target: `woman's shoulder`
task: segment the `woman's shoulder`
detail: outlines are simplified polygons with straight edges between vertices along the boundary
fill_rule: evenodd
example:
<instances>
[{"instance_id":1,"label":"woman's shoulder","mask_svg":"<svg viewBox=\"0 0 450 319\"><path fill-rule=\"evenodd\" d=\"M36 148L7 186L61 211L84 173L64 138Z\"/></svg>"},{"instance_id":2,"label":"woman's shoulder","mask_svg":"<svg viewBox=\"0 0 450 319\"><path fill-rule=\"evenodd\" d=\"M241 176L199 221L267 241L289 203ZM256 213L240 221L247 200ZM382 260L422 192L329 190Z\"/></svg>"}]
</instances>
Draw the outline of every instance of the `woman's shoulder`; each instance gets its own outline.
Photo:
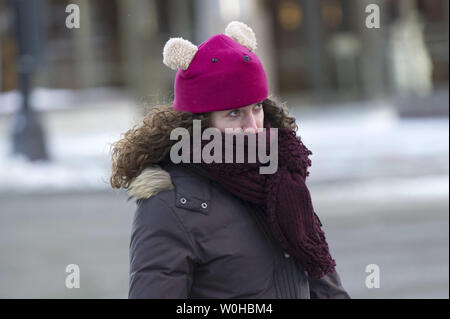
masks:
<instances>
[{"instance_id":1,"label":"woman's shoulder","mask_svg":"<svg viewBox=\"0 0 450 319\"><path fill-rule=\"evenodd\" d=\"M169 191L175 188L171 180L170 174L165 170L158 165L151 165L143 170L137 177L133 179L129 186L128 191L131 197L138 201L142 201L150 198L156 195L161 192Z\"/></svg>"},{"instance_id":2,"label":"woman's shoulder","mask_svg":"<svg viewBox=\"0 0 450 319\"><path fill-rule=\"evenodd\" d=\"M201 169L195 169L191 166L181 165L170 163L158 163L144 169L130 184L128 191L132 198L136 199L138 205L144 204L147 206L159 205L162 200L166 205L173 209L178 208L191 210L203 213L208 213L211 197L211 181Z\"/></svg>"},{"instance_id":3,"label":"woman's shoulder","mask_svg":"<svg viewBox=\"0 0 450 319\"><path fill-rule=\"evenodd\" d=\"M213 179L201 165L164 163L160 163L142 171L138 178L131 183L130 188L138 199L138 214L145 224L156 223L160 228L165 226L158 219L168 222L174 222L173 217L188 232L199 234L208 233L210 229L216 229L230 223L243 222L246 218L244 213L249 209L241 200L229 192Z\"/></svg>"}]
</instances>

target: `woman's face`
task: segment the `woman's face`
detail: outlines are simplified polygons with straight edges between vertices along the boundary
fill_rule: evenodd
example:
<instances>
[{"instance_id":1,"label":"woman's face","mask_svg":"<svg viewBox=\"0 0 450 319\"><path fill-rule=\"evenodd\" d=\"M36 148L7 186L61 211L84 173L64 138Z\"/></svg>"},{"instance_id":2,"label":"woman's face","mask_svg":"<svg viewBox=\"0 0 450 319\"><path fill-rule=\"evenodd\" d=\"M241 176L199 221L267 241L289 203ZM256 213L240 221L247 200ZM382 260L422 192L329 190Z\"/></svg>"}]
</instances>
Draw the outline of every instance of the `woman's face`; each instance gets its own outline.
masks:
<instances>
[{"instance_id":1,"label":"woman's face","mask_svg":"<svg viewBox=\"0 0 450 319\"><path fill-rule=\"evenodd\" d=\"M211 112L210 117L210 123L212 127L216 127L223 132L225 132L225 128L240 129L245 132L251 132L256 133L258 129L263 128L264 124L264 114L262 102L239 108L222 111Z\"/></svg>"}]
</instances>

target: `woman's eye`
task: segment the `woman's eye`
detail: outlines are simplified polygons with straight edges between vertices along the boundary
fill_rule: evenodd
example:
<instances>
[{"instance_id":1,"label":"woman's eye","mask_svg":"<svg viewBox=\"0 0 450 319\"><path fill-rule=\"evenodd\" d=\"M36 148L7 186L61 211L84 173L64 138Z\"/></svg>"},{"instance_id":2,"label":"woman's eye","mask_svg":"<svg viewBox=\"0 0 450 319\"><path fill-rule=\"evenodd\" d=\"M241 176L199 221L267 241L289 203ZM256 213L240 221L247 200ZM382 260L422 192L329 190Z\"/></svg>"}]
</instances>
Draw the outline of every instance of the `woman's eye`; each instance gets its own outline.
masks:
<instances>
[{"instance_id":1,"label":"woman's eye","mask_svg":"<svg viewBox=\"0 0 450 319\"><path fill-rule=\"evenodd\" d=\"M238 114L239 110L233 110L227 114L232 117L236 117Z\"/></svg>"},{"instance_id":2,"label":"woman's eye","mask_svg":"<svg viewBox=\"0 0 450 319\"><path fill-rule=\"evenodd\" d=\"M255 109L258 110L260 110L262 108L262 104L260 103L259 103L255 105Z\"/></svg>"}]
</instances>

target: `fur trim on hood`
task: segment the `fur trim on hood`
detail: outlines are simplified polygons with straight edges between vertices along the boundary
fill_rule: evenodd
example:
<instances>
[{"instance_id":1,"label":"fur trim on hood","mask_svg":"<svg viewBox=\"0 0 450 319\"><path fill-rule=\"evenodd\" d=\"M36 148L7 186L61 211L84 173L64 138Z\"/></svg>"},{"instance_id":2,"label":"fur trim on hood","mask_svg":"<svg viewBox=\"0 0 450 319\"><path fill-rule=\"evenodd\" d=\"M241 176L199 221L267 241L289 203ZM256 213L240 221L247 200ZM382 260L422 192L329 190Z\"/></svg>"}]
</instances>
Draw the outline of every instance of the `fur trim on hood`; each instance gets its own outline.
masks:
<instances>
[{"instance_id":1,"label":"fur trim on hood","mask_svg":"<svg viewBox=\"0 0 450 319\"><path fill-rule=\"evenodd\" d=\"M157 194L162 191L169 190L175 188L171 180L170 174L158 165L154 165L145 169L131 182L128 190L131 196L137 199L146 199Z\"/></svg>"}]
</instances>

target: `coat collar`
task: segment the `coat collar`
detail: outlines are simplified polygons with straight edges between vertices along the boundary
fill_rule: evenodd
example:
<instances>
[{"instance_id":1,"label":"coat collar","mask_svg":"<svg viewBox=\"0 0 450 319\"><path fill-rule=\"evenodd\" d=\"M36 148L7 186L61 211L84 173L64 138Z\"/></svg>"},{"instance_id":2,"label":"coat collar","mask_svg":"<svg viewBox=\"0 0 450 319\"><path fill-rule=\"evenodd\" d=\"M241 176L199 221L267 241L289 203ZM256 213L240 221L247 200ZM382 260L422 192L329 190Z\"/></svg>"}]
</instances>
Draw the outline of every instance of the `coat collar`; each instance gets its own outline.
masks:
<instances>
[{"instance_id":1,"label":"coat collar","mask_svg":"<svg viewBox=\"0 0 450 319\"><path fill-rule=\"evenodd\" d=\"M159 165L153 165L144 169L130 184L128 190L129 194L137 200L140 199L146 199L151 197L162 191L170 190L174 188L171 178L170 174L166 171Z\"/></svg>"},{"instance_id":2,"label":"coat collar","mask_svg":"<svg viewBox=\"0 0 450 319\"><path fill-rule=\"evenodd\" d=\"M175 190L175 206L203 213L208 213L210 204L212 177L203 169L196 165L188 164L190 165L175 164L168 162L163 162L150 166L146 168L131 182L128 190L131 197L137 200L142 199L147 199L163 191L171 190Z\"/></svg>"}]
</instances>

